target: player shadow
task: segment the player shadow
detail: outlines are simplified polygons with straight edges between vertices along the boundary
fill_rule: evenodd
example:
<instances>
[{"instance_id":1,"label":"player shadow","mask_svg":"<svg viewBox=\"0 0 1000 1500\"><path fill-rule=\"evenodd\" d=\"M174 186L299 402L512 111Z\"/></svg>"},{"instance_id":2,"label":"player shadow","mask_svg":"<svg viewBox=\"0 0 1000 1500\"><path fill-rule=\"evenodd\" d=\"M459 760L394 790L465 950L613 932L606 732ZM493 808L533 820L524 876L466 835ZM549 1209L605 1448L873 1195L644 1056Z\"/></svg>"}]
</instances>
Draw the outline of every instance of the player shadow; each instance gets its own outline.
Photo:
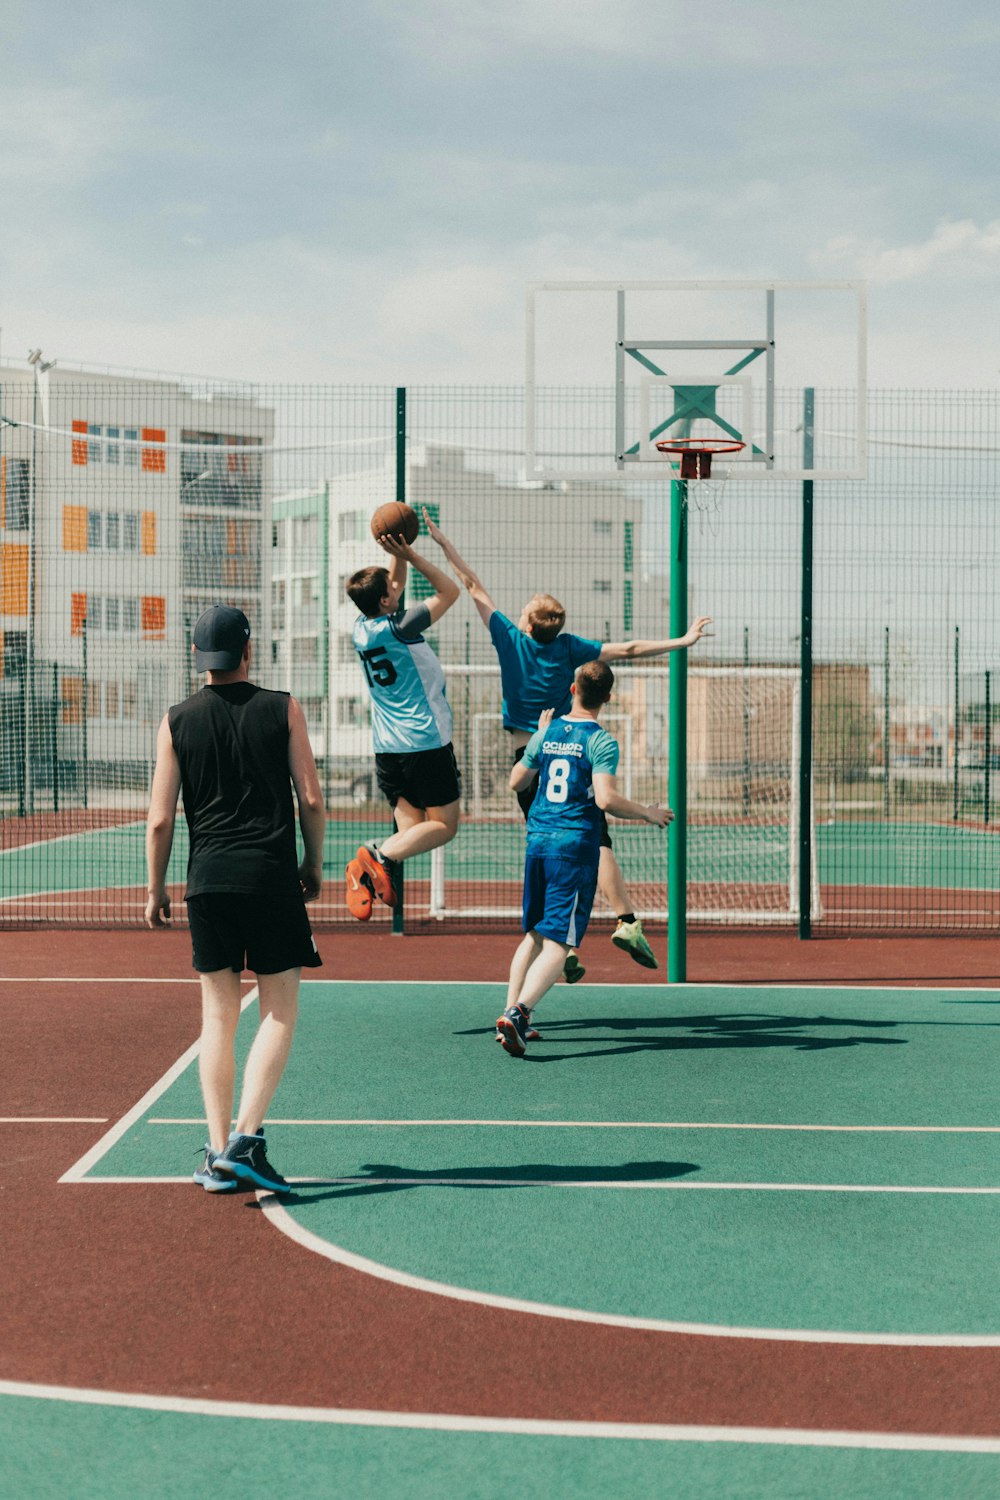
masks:
<instances>
[{"instance_id":1,"label":"player shadow","mask_svg":"<svg viewBox=\"0 0 1000 1500\"><path fill-rule=\"evenodd\" d=\"M816 1051L864 1045L904 1045L907 1038L866 1035L835 1036L813 1035L803 1028L825 1027L878 1028L893 1027L899 1023L861 1018L741 1014L633 1018L620 1016L576 1018L537 1017L541 1039L530 1044L522 1061L545 1063L592 1057L627 1055L634 1052L695 1050L731 1048L758 1049L781 1047L802 1051ZM590 1046L595 1031L624 1033L621 1041L609 1039L606 1045ZM578 1042L584 1045L567 1052L548 1052L547 1044L553 1042L559 1047ZM494 1028L472 1028L455 1035L489 1035Z\"/></svg>"},{"instance_id":2,"label":"player shadow","mask_svg":"<svg viewBox=\"0 0 1000 1500\"><path fill-rule=\"evenodd\" d=\"M326 1200L412 1190L424 1186L493 1190L530 1187L543 1183L628 1183L666 1181L702 1170L698 1164L676 1161L642 1161L608 1165L570 1165L532 1162L516 1165L497 1165L418 1169L383 1163L363 1164L361 1170L369 1174L371 1180L359 1179L339 1184L317 1183L314 1190L309 1184L298 1184L293 1192L281 1196L281 1203L305 1205Z\"/></svg>"}]
</instances>

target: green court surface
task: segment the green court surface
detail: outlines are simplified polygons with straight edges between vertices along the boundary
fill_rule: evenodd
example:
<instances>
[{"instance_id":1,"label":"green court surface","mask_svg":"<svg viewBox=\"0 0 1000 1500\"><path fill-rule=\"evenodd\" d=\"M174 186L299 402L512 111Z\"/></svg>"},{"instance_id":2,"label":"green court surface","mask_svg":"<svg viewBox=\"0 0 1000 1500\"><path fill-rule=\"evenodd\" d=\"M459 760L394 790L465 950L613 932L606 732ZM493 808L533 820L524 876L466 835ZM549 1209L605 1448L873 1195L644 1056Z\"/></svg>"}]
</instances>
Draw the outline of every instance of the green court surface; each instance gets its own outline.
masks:
<instances>
[{"instance_id":1,"label":"green court surface","mask_svg":"<svg viewBox=\"0 0 1000 1500\"><path fill-rule=\"evenodd\" d=\"M838 1447L786 1447L744 1442L625 1440L483 1432L425 1431L388 1426L371 1427L140 1410L0 1394L0 1442L7 1495L42 1500L187 1500L209 1495L214 1500L330 1500L349 1495L356 1500L575 1500L713 1500L733 1496L743 1500L924 1500L934 1496L989 1500L997 1493L998 1459L995 1454L869 1450Z\"/></svg>"},{"instance_id":2,"label":"green court surface","mask_svg":"<svg viewBox=\"0 0 1000 1500\"><path fill-rule=\"evenodd\" d=\"M993 992L644 986L556 988L536 1014L543 1037L522 1061L509 1058L492 1038L504 990L498 985L310 982L303 985L302 1017L291 1062L271 1110L271 1157L297 1185L272 1216L274 1229L307 1238L331 1257L356 1256L377 1274L412 1277L477 1296L657 1323L879 1338L1000 1340L1000 1289L995 1272L1000 1199L1000 1134L995 1103L1000 1057L1000 1003ZM124 1130L80 1166L87 1179L183 1178L205 1131L193 1060ZM240 1024L244 1046L254 1030L251 1011Z\"/></svg>"},{"instance_id":3,"label":"green court surface","mask_svg":"<svg viewBox=\"0 0 1000 1500\"><path fill-rule=\"evenodd\" d=\"M842 824L816 828L817 867L823 883L872 887L995 891L1000 885L1000 844L994 831L962 827L913 824ZM0 898L63 891L94 890L145 885L144 822L138 821L61 837L0 851ZM789 835L786 826L753 827L693 824L688 833L688 880L736 886L748 882L780 885L789 874ZM523 871L523 826L519 823L463 823L461 835L445 851L448 880L520 883ZM638 880L665 881L667 844L660 830L615 826L615 847ZM328 877L338 877L359 843L386 827L381 810L375 818L329 823L324 862ZM170 882L183 881L187 855L187 829L180 821L168 875ZM430 859L424 855L407 864L407 878L423 880L429 877Z\"/></svg>"}]
</instances>

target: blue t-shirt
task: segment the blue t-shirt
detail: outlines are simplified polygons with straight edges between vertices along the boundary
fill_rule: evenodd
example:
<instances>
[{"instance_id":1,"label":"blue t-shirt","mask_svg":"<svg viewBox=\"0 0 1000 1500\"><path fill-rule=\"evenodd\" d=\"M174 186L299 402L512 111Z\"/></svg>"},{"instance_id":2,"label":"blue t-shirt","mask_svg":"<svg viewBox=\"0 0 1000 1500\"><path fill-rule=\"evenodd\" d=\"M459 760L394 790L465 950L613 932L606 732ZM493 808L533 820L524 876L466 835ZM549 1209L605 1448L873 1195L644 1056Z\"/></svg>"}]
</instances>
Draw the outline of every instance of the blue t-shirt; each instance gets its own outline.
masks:
<instances>
[{"instance_id":1,"label":"blue t-shirt","mask_svg":"<svg viewBox=\"0 0 1000 1500\"><path fill-rule=\"evenodd\" d=\"M594 798L593 773L616 774L620 749L615 738L594 719L554 718L546 728L537 730L525 748L522 764L540 772L537 792L527 815L528 848L575 859L598 859L602 826L601 813Z\"/></svg>"},{"instance_id":2,"label":"blue t-shirt","mask_svg":"<svg viewBox=\"0 0 1000 1500\"><path fill-rule=\"evenodd\" d=\"M540 643L520 629L498 610L494 610L489 621L490 634L499 659L501 674L503 724L506 729L536 730L541 712L552 707L557 715L567 713L572 703L570 689L577 667L600 656L601 643L562 632L552 642Z\"/></svg>"},{"instance_id":3,"label":"blue t-shirt","mask_svg":"<svg viewBox=\"0 0 1000 1500\"><path fill-rule=\"evenodd\" d=\"M392 616L358 617L353 630L353 639L370 693L374 750L378 752L412 753L450 745L453 733L453 716L445 695L444 674L438 658L421 633L431 622L427 606L422 604Z\"/></svg>"}]
</instances>

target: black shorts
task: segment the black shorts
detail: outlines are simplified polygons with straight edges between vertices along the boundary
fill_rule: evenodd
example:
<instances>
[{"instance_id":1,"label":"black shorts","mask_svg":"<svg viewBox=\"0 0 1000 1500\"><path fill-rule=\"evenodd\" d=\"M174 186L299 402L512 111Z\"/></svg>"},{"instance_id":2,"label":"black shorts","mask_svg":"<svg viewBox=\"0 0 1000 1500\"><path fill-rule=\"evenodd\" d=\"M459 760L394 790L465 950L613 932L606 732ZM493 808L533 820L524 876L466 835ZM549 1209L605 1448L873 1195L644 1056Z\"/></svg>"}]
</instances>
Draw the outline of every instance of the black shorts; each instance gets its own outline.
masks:
<instances>
[{"instance_id":1,"label":"black shorts","mask_svg":"<svg viewBox=\"0 0 1000 1500\"><path fill-rule=\"evenodd\" d=\"M537 775L528 787L516 793L517 799L525 819L534 800L538 786L538 780ZM612 845L605 813L601 810L601 826L600 847L610 849ZM523 757L527 745L515 748L512 765L516 765Z\"/></svg>"},{"instance_id":2,"label":"black shorts","mask_svg":"<svg viewBox=\"0 0 1000 1500\"><path fill-rule=\"evenodd\" d=\"M299 967L318 967L322 962L315 945L303 900L294 898L276 900L270 897L233 893L209 893L190 897L186 902L193 949L193 967L200 972L214 972L228 968L239 974L245 968L259 975L268 975Z\"/></svg>"},{"instance_id":3,"label":"black shorts","mask_svg":"<svg viewBox=\"0 0 1000 1500\"><path fill-rule=\"evenodd\" d=\"M393 808L401 797L416 808L445 807L460 798L460 775L451 743L443 747L409 753L379 752L375 755L377 780L380 789Z\"/></svg>"}]
</instances>

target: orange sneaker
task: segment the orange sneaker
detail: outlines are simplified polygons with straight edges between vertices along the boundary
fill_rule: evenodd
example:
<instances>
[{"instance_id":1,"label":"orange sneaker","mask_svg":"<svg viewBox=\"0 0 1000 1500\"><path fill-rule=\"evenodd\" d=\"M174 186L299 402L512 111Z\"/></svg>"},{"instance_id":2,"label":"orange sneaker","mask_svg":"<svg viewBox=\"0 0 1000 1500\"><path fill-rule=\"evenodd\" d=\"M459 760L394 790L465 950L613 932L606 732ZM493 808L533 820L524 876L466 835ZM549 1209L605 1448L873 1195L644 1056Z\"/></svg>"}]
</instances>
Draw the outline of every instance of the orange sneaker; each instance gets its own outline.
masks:
<instances>
[{"instance_id":1,"label":"orange sneaker","mask_svg":"<svg viewBox=\"0 0 1000 1500\"><path fill-rule=\"evenodd\" d=\"M360 921L367 921L371 919L373 900L372 882L357 859L352 859L345 868L346 884L346 895L347 905L351 915Z\"/></svg>"},{"instance_id":2,"label":"orange sneaker","mask_svg":"<svg viewBox=\"0 0 1000 1500\"><path fill-rule=\"evenodd\" d=\"M393 861L382 856L374 844L370 843L360 846L349 868L355 865L367 876L374 894L387 906L394 907L396 903L396 896L392 879Z\"/></svg>"}]
</instances>

